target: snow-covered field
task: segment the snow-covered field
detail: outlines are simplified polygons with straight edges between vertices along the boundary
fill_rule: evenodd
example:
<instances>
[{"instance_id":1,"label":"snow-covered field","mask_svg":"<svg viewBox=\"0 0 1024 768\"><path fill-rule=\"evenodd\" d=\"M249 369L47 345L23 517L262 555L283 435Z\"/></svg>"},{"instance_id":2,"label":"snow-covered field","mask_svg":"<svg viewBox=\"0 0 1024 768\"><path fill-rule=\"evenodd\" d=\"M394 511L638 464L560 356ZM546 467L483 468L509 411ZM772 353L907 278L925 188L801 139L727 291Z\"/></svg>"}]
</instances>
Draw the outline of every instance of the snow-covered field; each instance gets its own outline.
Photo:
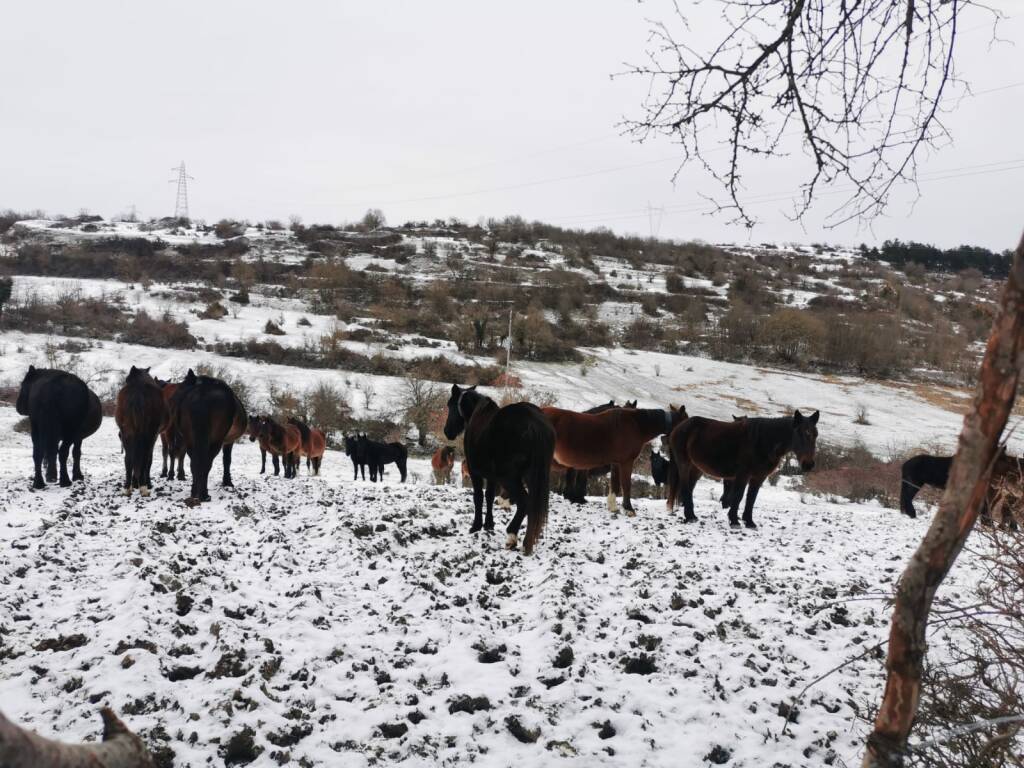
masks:
<instances>
[{"instance_id":1,"label":"snow-covered field","mask_svg":"<svg viewBox=\"0 0 1024 768\"><path fill-rule=\"evenodd\" d=\"M548 532L532 559L504 549L503 533L469 535L470 491L455 488L352 482L346 457L329 452L322 477L291 480L258 476L258 451L247 442L235 448L232 492L212 485L213 503L186 509L186 485L158 482L154 498L120 496L121 459L111 419L84 445L85 484L31 493L29 436L12 432L14 409L0 412L0 696L7 716L45 734L77 741L98 733L97 708L107 702L162 752L164 765L191 766L232 764L330 766L409 765L552 766L854 765L866 727L855 715L880 694L882 659L870 650L887 636L885 597L927 524L876 506L827 503L783 487L765 487L757 503L758 531L731 530L713 501L718 489L707 481L698 486L698 525L685 526L659 502L642 500L635 519L610 514L599 499L580 509L553 498ZM864 656L808 689L785 733L779 704L792 704L804 687L845 659ZM974 568L965 557L944 590L970 579Z\"/></svg>"}]
</instances>

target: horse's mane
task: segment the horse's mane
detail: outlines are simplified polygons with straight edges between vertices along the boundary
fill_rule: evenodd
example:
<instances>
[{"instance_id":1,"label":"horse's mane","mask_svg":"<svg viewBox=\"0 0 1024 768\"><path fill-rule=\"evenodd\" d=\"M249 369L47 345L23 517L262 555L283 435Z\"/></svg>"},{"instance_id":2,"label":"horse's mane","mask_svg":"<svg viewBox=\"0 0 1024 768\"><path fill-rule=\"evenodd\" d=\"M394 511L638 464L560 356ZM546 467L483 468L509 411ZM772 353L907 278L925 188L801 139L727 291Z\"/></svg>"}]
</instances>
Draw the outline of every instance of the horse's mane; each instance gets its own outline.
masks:
<instances>
[{"instance_id":1,"label":"horse's mane","mask_svg":"<svg viewBox=\"0 0 1024 768\"><path fill-rule=\"evenodd\" d=\"M288 423L298 428L303 442L307 442L310 437L310 428L302 421L294 417L288 417Z\"/></svg>"},{"instance_id":2,"label":"horse's mane","mask_svg":"<svg viewBox=\"0 0 1024 768\"><path fill-rule=\"evenodd\" d=\"M732 422L734 424L744 424L751 434L754 444L760 448L770 449L781 440L786 441L792 438L794 427L794 421L792 416L784 416L782 417L750 417Z\"/></svg>"}]
</instances>

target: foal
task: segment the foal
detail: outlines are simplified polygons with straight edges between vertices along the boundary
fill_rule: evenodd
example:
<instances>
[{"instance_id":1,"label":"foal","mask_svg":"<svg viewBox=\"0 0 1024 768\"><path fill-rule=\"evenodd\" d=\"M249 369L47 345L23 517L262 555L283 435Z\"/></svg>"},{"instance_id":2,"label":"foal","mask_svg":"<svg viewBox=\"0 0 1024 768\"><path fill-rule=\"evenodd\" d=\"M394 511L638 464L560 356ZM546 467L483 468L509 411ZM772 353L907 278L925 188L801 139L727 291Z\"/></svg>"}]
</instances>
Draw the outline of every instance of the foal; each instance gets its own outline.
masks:
<instances>
[{"instance_id":1,"label":"foal","mask_svg":"<svg viewBox=\"0 0 1024 768\"><path fill-rule=\"evenodd\" d=\"M477 392L475 386L467 389L453 385L448 403L448 414L444 429L445 436L452 441L465 431L464 445L465 456L473 486L474 508L474 521L470 531L493 530L493 502L499 484L506 489L517 510L507 529L507 548L515 549L523 517L528 518L523 553L531 555L544 528L548 514L550 471L555 449L555 433L550 423L539 408L529 403L516 403L501 407L491 399ZM482 512L486 482L487 517L484 523Z\"/></svg>"},{"instance_id":2,"label":"foal","mask_svg":"<svg viewBox=\"0 0 1024 768\"><path fill-rule=\"evenodd\" d=\"M452 472L454 467L455 455L454 448L450 446L445 446L436 450L431 459L431 463L435 485L447 485L451 483Z\"/></svg>"}]
</instances>

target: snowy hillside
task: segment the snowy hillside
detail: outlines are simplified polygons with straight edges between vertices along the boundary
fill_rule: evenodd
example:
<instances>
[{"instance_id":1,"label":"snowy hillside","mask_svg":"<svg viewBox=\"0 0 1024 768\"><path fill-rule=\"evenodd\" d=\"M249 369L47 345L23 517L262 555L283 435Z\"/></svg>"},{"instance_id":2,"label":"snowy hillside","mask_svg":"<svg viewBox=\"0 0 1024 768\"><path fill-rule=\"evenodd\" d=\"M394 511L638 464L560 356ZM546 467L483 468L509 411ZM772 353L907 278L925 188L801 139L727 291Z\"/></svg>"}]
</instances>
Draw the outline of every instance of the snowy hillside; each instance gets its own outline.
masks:
<instances>
[{"instance_id":1,"label":"snowy hillside","mask_svg":"<svg viewBox=\"0 0 1024 768\"><path fill-rule=\"evenodd\" d=\"M877 646L888 632L885 596L927 523L873 505L831 504L779 487L765 487L758 501L758 532L731 530L713 500L718 488L706 481L698 488L698 526L684 526L657 501L640 501L636 519L610 515L598 499L579 509L554 498L548 531L532 559L505 550L503 534L469 535L470 492L463 489L351 483L347 459L330 451L322 478L281 479L257 476L258 452L246 442L235 451L233 492L213 488L214 501L192 510L182 505L186 487L159 482L153 499L119 495L120 455L112 422L85 443L85 485L29 492L30 445L27 435L10 432L15 414L2 409L3 461L0 465L0 549L7 553L0 568L0 693L8 716L44 734L73 740L92 737L100 703L110 704L155 747L163 765L399 765L734 766L856 764L863 740L865 705L878 699L883 669ZM976 566L966 555L945 591L971 580ZM825 672L855 656L860 658L818 683ZM797 702L788 728L784 715Z\"/></svg>"}]
</instances>

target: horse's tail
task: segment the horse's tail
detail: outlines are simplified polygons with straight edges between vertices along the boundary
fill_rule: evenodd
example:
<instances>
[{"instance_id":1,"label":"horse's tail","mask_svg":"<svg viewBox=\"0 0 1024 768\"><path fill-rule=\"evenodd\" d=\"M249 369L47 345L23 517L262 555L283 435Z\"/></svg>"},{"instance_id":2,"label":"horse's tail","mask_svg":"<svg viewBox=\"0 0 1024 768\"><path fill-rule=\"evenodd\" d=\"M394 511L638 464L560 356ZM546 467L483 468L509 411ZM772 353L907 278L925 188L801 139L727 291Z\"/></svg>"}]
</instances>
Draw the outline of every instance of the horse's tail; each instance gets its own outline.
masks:
<instances>
[{"instance_id":1,"label":"horse's tail","mask_svg":"<svg viewBox=\"0 0 1024 768\"><path fill-rule=\"evenodd\" d=\"M674 508L678 494L680 482L680 474L675 459L674 453L670 445L667 452L666 481L666 502L667 506L670 511Z\"/></svg>"},{"instance_id":2,"label":"horse's tail","mask_svg":"<svg viewBox=\"0 0 1024 768\"><path fill-rule=\"evenodd\" d=\"M545 430L537 430L536 440L539 443L531 453L530 465L525 479L530 506L527 513L527 525L524 544L524 553L528 555L532 553L543 532L547 522L549 507L550 475L555 443L553 428Z\"/></svg>"},{"instance_id":3,"label":"horse's tail","mask_svg":"<svg viewBox=\"0 0 1024 768\"><path fill-rule=\"evenodd\" d=\"M913 506L912 502L919 490L919 483L915 483L908 475L912 474L908 470L907 463L904 463L901 473L900 509L902 513L912 518L916 518L916 512Z\"/></svg>"}]
</instances>

